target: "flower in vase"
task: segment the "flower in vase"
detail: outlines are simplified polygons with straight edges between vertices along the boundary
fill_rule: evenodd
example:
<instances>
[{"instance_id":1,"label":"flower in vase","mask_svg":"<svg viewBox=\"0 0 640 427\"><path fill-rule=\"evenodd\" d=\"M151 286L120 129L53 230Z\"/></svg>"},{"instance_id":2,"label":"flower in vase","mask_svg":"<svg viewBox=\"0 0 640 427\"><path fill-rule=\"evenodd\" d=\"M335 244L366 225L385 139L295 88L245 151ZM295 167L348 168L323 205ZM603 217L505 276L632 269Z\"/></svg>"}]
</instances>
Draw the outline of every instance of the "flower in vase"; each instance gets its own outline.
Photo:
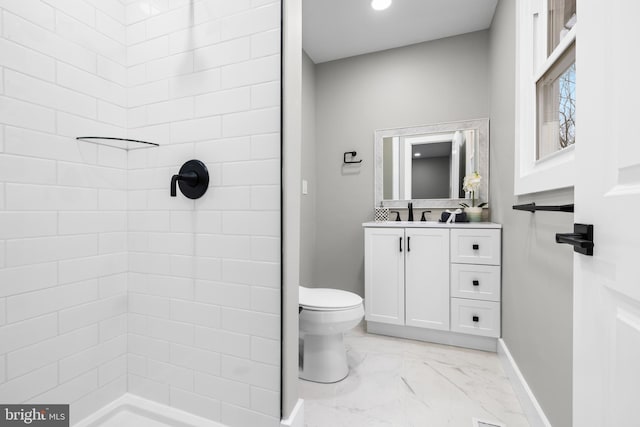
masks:
<instances>
[{"instance_id":1,"label":"flower in vase","mask_svg":"<svg viewBox=\"0 0 640 427\"><path fill-rule=\"evenodd\" d=\"M467 192L473 192L477 191L480 185L481 179L481 177L478 172L474 172L470 175L468 175L464 177L463 184L463 190Z\"/></svg>"},{"instance_id":2,"label":"flower in vase","mask_svg":"<svg viewBox=\"0 0 640 427\"><path fill-rule=\"evenodd\" d=\"M473 172L473 173L464 177L463 184L463 190L466 192L470 192L472 197L472 207L475 207L475 192L479 189L482 178L478 172ZM485 205L484 204L478 205L480 206Z\"/></svg>"}]
</instances>

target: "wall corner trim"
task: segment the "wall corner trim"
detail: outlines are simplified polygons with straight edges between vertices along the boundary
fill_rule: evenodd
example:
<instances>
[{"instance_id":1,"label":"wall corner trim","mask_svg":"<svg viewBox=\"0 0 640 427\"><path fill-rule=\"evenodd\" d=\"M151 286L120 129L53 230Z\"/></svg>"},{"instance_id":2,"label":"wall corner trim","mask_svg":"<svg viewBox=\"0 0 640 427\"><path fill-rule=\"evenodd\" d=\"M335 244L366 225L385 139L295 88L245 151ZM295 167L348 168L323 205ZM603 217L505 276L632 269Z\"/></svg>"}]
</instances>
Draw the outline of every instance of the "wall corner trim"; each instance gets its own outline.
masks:
<instances>
[{"instance_id":1,"label":"wall corner trim","mask_svg":"<svg viewBox=\"0 0 640 427\"><path fill-rule=\"evenodd\" d=\"M504 340L501 337L498 341L497 351L498 355L506 374L510 381L516 395L529 422L531 427L553 427L546 416L512 356Z\"/></svg>"},{"instance_id":2,"label":"wall corner trim","mask_svg":"<svg viewBox=\"0 0 640 427\"><path fill-rule=\"evenodd\" d=\"M281 421L281 427L304 427L305 423L304 422L304 399L298 399L293 409L287 418Z\"/></svg>"}]
</instances>

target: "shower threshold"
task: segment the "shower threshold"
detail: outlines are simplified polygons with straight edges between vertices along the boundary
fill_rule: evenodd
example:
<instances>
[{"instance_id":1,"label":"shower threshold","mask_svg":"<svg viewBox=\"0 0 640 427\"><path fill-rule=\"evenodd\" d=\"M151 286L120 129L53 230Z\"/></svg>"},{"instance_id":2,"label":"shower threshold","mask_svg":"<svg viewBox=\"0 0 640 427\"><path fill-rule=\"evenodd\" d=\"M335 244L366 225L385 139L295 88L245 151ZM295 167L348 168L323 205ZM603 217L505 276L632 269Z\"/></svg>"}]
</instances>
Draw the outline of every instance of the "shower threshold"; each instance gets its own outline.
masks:
<instances>
[{"instance_id":1,"label":"shower threshold","mask_svg":"<svg viewBox=\"0 0 640 427\"><path fill-rule=\"evenodd\" d=\"M127 393L84 419L73 425L73 427L225 427L223 424L174 408Z\"/></svg>"}]
</instances>

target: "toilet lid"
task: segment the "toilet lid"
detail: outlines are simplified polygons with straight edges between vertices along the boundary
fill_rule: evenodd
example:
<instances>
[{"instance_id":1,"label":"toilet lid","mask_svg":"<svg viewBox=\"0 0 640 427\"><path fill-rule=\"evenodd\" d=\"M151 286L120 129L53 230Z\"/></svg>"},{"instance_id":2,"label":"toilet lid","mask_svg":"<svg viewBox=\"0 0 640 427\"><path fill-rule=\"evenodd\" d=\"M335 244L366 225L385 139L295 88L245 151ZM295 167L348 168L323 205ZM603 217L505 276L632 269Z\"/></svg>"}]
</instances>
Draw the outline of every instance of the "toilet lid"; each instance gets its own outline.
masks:
<instances>
[{"instance_id":1,"label":"toilet lid","mask_svg":"<svg viewBox=\"0 0 640 427\"><path fill-rule=\"evenodd\" d=\"M334 289L322 288L308 288L299 286L299 305L304 308L319 310L332 310L347 309L356 307L362 303L362 298L356 294L346 291Z\"/></svg>"}]
</instances>

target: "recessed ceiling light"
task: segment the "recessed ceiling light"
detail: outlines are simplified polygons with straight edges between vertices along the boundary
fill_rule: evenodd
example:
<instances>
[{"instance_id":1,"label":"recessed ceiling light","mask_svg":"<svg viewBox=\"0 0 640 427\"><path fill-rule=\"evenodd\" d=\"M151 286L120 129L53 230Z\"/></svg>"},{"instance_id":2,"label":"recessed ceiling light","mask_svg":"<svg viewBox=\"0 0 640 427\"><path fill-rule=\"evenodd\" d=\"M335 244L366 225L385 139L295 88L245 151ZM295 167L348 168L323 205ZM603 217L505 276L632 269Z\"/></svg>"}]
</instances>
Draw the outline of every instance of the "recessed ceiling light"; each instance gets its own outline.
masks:
<instances>
[{"instance_id":1,"label":"recessed ceiling light","mask_svg":"<svg viewBox=\"0 0 640 427\"><path fill-rule=\"evenodd\" d=\"M421 155L421 153L420 152L416 152L415 154L414 152L414 157L420 157Z\"/></svg>"},{"instance_id":2,"label":"recessed ceiling light","mask_svg":"<svg viewBox=\"0 0 640 427\"><path fill-rule=\"evenodd\" d=\"M375 10L379 11L387 9L391 4L393 0L372 0L371 3L371 7Z\"/></svg>"}]
</instances>

